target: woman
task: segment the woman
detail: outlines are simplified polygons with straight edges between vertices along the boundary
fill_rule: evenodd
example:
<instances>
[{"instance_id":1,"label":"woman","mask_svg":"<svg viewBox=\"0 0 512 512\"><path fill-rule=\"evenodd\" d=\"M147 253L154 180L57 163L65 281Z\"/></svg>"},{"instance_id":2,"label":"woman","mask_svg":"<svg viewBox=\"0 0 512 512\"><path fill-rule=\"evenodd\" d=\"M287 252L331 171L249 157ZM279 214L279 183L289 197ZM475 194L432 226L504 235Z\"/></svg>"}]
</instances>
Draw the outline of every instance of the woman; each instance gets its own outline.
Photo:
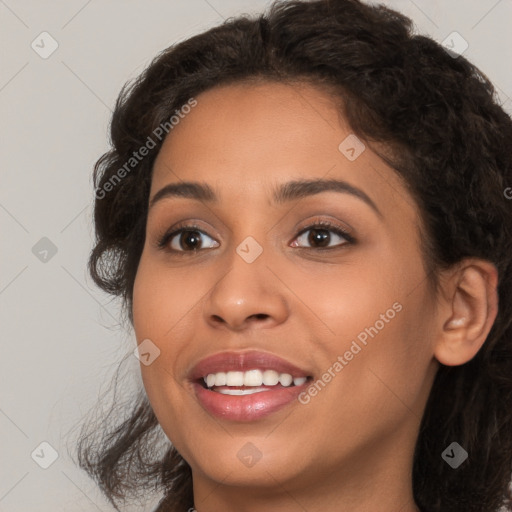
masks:
<instances>
[{"instance_id":1,"label":"woman","mask_svg":"<svg viewBox=\"0 0 512 512\"><path fill-rule=\"evenodd\" d=\"M136 337L144 390L121 425L111 425L95 443L85 435L79 447L79 464L92 475L115 506L132 492L164 492L158 510L239 511L485 511L512 510L509 486L512 449L512 268L512 210L506 193L512 182L512 121L493 98L492 84L471 63L424 36L413 35L410 21L396 11L351 0L278 2L259 18L238 17L162 52L132 86L121 91L111 123L112 149L96 163L95 244L89 271L101 289L121 297Z\"/></svg>"}]
</instances>

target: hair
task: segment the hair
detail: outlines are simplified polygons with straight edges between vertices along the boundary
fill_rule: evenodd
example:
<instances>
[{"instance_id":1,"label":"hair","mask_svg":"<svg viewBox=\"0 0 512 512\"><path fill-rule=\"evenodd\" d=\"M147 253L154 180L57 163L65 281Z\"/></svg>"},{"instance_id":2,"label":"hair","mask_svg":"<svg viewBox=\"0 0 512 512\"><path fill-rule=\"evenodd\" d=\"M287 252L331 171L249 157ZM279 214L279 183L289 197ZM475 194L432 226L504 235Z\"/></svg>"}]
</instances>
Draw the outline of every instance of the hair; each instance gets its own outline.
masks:
<instances>
[{"instance_id":1,"label":"hair","mask_svg":"<svg viewBox=\"0 0 512 512\"><path fill-rule=\"evenodd\" d=\"M382 5L369 5L356 0L275 1L262 15L241 15L170 47L158 54L142 74L121 89L110 124L111 148L96 162L93 177L96 190L103 190L132 156L174 112L205 90L229 84L271 82L291 85L309 84L328 91L355 134L376 148L387 148L380 155L393 168L415 200L421 215L422 253L429 283L437 291L439 273L471 257L492 261L498 272L499 311L486 341L474 358L461 366L439 366L421 423L413 460L413 496L422 512L472 512L512 510L510 486L512 459L512 205L504 192L512 183L512 121L499 102L490 80L464 57L449 52L429 37L416 34L410 19ZM94 434L83 435L78 446L79 464L95 480L117 511L119 503L136 490L160 490L163 497L159 510L185 510L193 505L191 468L170 443L159 451L153 447L162 430L143 391L121 421L102 425ZM89 258L89 272L99 288L121 299L124 317L133 325L132 302L134 281L143 247L153 164L164 138L102 197L97 193L94 207L95 245ZM454 471L440 455L455 440L469 453L469 458Z\"/></svg>"}]
</instances>

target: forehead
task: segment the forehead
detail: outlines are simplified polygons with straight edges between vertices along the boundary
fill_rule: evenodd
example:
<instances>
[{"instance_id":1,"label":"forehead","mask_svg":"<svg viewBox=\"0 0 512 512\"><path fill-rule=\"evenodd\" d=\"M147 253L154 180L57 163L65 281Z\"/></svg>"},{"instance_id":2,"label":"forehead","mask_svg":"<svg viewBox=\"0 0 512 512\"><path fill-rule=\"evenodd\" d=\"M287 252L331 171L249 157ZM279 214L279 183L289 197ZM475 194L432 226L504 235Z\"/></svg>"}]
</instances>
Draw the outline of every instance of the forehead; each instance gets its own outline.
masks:
<instances>
[{"instance_id":1,"label":"forehead","mask_svg":"<svg viewBox=\"0 0 512 512\"><path fill-rule=\"evenodd\" d=\"M155 162L151 195L168 183L184 181L208 182L217 191L221 200L241 199L254 200L258 198L266 201L277 185L292 179L329 178L342 179L364 190L377 203L403 201L406 193L397 176L370 148L357 138L341 115L337 99L324 90L311 85L264 82L256 84L232 84L211 89L197 96L197 105L174 127L165 140Z\"/></svg>"},{"instance_id":2,"label":"forehead","mask_svg":"<svg viewBox=\"0 0 512 512\"><path fill-rule=\"evenodd\" d=\"M250 179L247 166L252 162L259 165L250 166L251 170L258 168L257 176L270 175L285 162L289 160L291 151L298 159L310 155L309 160L314 159L318 152L322 152L326 158L338 156L336 127L339 123L338 115L331 98L315 88L299 85L287 85L276 83L236 84L219 87L207 91L197 96L197 106L174 128L164 142L155 166L155 174L161 160L184 163L202 159L207 155L212 164L233 171L238 170L239 177ZM241 162L245 162L245 169L239 169ZM194 169L198 173L207 169Z\"/></svg>"}]
</instances>

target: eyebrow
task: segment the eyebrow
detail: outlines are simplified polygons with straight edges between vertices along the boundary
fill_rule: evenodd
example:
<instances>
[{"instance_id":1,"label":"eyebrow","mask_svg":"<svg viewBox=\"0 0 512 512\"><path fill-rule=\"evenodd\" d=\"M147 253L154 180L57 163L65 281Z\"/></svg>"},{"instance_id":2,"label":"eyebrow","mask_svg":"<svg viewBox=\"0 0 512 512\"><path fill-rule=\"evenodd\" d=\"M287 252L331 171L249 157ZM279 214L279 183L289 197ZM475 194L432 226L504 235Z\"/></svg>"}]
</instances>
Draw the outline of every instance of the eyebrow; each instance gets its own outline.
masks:
<instances>
[{"instance_id":1,"label":"eyebrow","mask_svg":"<svg viewBox=\"0 0 512 512\"><path fill-rule=\"evenodd\" d=\"M342 180L332 179L310 179L308 180L300 180L290 181L280 185L273 190L273 202L277 204L282 204L286 202L296 200L321 193L331 191L348 194L356 197L363 201L368 205L383 219L383 216L379 209L372 199L362 190ZM207 183L193 182L181 182L166 185L155 194L150 201L149 208L153 207L155 204L165 198L177 197L194 199L210 203L217 203L219 199L216 193Z\"/></svg>"}]
</instances>

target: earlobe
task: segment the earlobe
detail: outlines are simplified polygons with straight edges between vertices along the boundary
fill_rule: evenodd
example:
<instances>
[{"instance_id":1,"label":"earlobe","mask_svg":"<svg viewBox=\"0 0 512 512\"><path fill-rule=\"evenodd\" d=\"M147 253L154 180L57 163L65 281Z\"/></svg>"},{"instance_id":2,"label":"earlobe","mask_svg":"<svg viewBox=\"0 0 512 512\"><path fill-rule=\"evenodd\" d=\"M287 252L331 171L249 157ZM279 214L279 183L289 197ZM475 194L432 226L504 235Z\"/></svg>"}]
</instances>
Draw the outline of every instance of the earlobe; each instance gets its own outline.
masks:
<instances>
[{"instance_id":1,"label":"earlobe","mask_svg":"<svg viewBox=\"0 0 512 512\"><path fill-rule=\"evenodd\" d=\"M441 331L434 350L434 355L439 362L448 366L455 366L464 364L472 359L483 345L489 333L496 318L498 310L498 275L496 267L490 262L483 260L464 260L444 286L444 296L448 298L445 305L438 312L443 315Z\"/></svg>"}]
</instances>

